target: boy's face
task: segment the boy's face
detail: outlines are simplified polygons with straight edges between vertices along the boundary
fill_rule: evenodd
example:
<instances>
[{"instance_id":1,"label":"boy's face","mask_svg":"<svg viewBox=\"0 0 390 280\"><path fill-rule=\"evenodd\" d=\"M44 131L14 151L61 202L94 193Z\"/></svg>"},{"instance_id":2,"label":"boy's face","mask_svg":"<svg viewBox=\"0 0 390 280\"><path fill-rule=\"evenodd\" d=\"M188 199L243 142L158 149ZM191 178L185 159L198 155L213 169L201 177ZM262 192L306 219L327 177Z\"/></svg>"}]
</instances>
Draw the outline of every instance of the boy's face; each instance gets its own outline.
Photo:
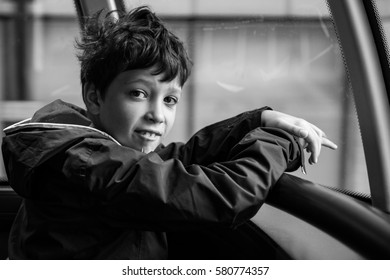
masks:
<instances>
[{"instance_id":1,"label":"boy's face","mask_svg":"<svg viewBox=\"0 0 390 280\"><path fill-rule=\"evenodd\" d=\"M120 73L112 82L107 89L105 95L104 100L100 100L98 120L100 128L107 132L123 145L147 153L153 151L162 141L172 127L175 119L177 104L181 96L181 88L177 78L170 82L161 82L162 74L158 75L152 75L153 68L139 70L130 70Z\"/></svg>"}]
</instances>

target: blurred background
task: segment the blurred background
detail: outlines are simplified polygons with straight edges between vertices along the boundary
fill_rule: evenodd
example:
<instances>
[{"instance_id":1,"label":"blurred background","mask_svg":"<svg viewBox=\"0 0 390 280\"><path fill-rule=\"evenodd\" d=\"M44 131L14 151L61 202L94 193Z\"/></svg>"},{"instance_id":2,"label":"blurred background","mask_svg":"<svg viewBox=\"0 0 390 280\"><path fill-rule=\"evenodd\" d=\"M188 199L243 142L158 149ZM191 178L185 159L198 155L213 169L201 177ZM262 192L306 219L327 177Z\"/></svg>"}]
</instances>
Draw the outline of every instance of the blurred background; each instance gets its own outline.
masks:
<instances>
[{"instance_id":1,"label":"blurred background","mask_svg":"<svg viewBox=\"0 0 390 280\"><path fill-rule=\"evenodd\" d=\"M325 0L173 0L125 1L127 9L146 4L150 6L185 43L194 62L193 74L185 86L174 129L166 142L185 141L196 131L204 126L239 113L267 105L275 109L307 120L322 128L339 147L337 151L323 150L319 164L307 167L307 176L297 170L296 175L322 184L368 193L369 186L358 122L342 54ZM31 117L36 110L45 104L59 98L83 107L79 77L79 65L75 57L74 41L79 37L79 27L73 0L0 0L0 130L15 122ZM383 16L385 30L389 30L390 0L378 0L377 5ZM2 160L0 155L0 177L6 177Z\"/></svg>"}]
</instances>

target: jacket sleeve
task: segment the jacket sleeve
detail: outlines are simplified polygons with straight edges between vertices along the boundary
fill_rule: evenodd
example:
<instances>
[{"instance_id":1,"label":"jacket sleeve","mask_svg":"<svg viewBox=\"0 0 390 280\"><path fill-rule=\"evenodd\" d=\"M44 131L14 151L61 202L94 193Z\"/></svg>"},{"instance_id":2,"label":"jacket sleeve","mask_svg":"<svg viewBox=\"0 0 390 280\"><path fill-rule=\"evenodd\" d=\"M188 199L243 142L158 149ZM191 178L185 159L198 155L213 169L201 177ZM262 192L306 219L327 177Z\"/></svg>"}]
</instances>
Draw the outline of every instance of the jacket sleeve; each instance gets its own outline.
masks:
<instances>
[{"instance_id":1,"label":"jacket sleeve","mask_svg":"<svg viewBox=\"0 0 390 280\"><path fill-rule=\"evenodd\" d=\"M203 165L226 160L226 157L230 150L248 133L252 130L261 126L261 115L264 110L271 110L271 107L262 107L262 108L242 113L236 116L230 118L205 127L193 135L186 144L178 143L172 143L166 147L161 147L157 151L162 159L177 158L185 164L201 164Z\"/></svg>"},{"instance_id":2,"label":"jacket sleeve","mask_svg":"<svg viewBox=\"0 0 390 280\"><path fill-rule=\"evenodd\" d=\"M146 230L168 230L193 227L200 224L207 225L220 224L233 227L251 218L263 203L269 190L276 182L288 166L301 160L299 144L288 134L276 129L265 129L257 128L249 133L228 152L225 161L211 163L207 165L185 164L177 158L163 160L158 153L152 152L146 155L132 149L120 146L109 140L95 139L86 139L67 150L63 171L69 181L91 199L89 208L105 223L111 226L136 228Z\"/></svg>"}]
</instances>

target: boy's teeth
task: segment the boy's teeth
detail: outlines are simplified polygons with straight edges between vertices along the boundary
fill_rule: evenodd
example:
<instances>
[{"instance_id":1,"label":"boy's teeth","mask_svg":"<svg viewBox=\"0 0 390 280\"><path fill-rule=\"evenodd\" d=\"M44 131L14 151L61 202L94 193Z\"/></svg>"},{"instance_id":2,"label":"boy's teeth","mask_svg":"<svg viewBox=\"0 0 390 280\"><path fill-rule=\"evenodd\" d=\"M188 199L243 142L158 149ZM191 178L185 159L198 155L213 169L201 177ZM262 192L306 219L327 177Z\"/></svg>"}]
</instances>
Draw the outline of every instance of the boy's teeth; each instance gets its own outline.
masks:
<instances>
[{"instance_id":1,"label":"boy's teeth","mask_svg":"<svg viewBox=\"0 0 390 280\"><path fill-rule=\"evenodd\" d=\"M142 132L142 134L148 137L155 137L156 135L156 134L149 132L146 131Z\"/></svg>"}]
</instances>

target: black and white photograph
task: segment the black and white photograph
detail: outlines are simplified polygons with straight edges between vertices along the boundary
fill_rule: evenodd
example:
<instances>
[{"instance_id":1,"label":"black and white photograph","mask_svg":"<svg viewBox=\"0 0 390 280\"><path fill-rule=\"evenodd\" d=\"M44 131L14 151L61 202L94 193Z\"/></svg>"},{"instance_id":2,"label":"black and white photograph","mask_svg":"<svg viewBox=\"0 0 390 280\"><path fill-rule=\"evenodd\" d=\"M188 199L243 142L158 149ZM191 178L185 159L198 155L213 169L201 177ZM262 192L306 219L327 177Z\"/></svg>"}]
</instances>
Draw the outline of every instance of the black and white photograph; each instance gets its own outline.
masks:
<instances>
[{"instance_id":1,"label":"black and white photograph","mask_svg":"<svg viewBox=\"0 0 390 280\"><path fill-rule=\"evenodd\" d=\"M366 279L376 271L383 271L390 261L390 0L0 0L0 278L19 279L37 274L43 279L64 266L71 267L62 275L69 277L78 269L90 272L92 266L96 268L95 279L167 277L171 279L226 279L285 278L308 279L315 274L333 278L338 274L331 269L321 272L323 266L340 268L339 277Z\"/></svg>"}]
</instances>

